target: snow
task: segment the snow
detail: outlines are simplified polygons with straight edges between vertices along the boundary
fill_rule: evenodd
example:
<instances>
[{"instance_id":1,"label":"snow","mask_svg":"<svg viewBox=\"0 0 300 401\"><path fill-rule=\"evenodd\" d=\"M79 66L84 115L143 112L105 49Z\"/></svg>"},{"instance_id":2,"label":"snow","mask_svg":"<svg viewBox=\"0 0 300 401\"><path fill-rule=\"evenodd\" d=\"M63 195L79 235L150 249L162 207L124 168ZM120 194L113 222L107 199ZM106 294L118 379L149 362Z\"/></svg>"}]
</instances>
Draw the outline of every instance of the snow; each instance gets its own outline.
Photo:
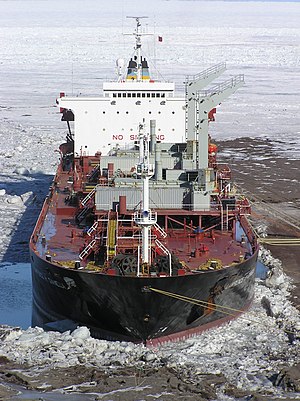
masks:
<instances>
[{"instance_id":1,"label":"snow","mask_svg":"<svg viewBox=\"0 0 300 401\"><path fill-rule=\"evenodd\" d=\"M184 76L202 71L210 65L226 61L229 70L224 80L231 74L245 74L246 85L224 103L217 113L217 121L212 125L213 136L220 139L250 136L268 138L275 145L278 154L300 159L299 129L300 121L299 104L300 82L300 8L298 3L255 3L161 0L142 2L136 0L108 2L92 0L71 0L0 1L0 34L2 51L0 65L0 260L4 258L11 239L26 209L36 197L41 203L41 190L38 184L34 186L36 178L54 174L58 158L56 151L66 134L66 127L60 120L59 110L54 105L59 92L94 94L100 92L102 80L113 77L115 60L121 57L125 58L132 53L132 38L123 37L121 32L132 32L133 22L125 18L129 10L134 10L134 15L149 15L147 30L157 34L145 43L146 54L156 56L155 65L167 79L175 79L179 90L183 89ZM35 366L72 366L79 364L105 366L167 362L171 366L184 366L194 372L222 372L240 388L258 389L270 387L271 394L278 392L267 379L287 357L289 366L299 360L299 341L291 342L285 330L293 332L300 329L299 313L287 299L292 284L282 271L279 261L274 260L268 251L263 250L261 256L264 263L272 267L272 275L264 282L257 280L255 300L250 312L223 327L179 343L166 344L152 349L126 343L111 343L91 338L87 328L81 327L71 333L45 332L38 328L11 332L1 343L1 354L21 363L28 363ZM272 316L268 316L260 302L264 297L269 300ZM162 43L154 44L158 33L164 38Z\"/></svg>"},{"instance_id":2,"label":"snow","mask_svg":"<svg viewBox=\"0 0 300 401\"><path fill-rule=\"evenodd\" d=\"M264 281L257 279L256 292L253 306L249 312L237 319L219 328L207 331L202 334L177 343L168 343L155 347L146 348L142 346L124 342L110 342L91 338L89 330L85 327L80 327L71 333L45 332L40 328L30 328L24 331L18 330L9 332L3 340L1 348L1 354L14 361L34 367L68 367L80 364L98 367L143 366L147 363L158 365L163 363L170 367L188 370L194 375L223 373L229 381L239 388L251 391L256 391L262 388L269 390L272 395L280 394L281 390L273 386L268 379L274 374L279 372L280 366L286 364L290 366L297 362L300 349L299 341L290 341L286 331L295 332L300 329L300 319L299 315L287 299L289 293L290 283L286 276L284 282L266 287ZM261 303L262 297L269 298L273 315L268 317ZM268 251L264 251L262 258L271 265L279 268L280 262L272 258Z\"/></svg>"}]
</instances>

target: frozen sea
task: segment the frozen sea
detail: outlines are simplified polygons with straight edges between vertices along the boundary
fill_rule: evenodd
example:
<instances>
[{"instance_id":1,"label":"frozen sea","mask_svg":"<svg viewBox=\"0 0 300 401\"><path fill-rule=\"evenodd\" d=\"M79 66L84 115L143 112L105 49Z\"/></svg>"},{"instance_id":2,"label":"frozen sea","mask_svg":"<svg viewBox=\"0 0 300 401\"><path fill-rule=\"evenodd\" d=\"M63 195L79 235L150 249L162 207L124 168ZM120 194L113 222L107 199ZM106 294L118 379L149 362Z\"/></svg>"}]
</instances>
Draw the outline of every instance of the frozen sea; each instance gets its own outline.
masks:
<instances>
[{"instance_id":1,"label":"frozen sea","mask_svg":"<svg viewBox=\"0 0 300 401\"><path fill-rule=\"evenodd\" d=\"M218 139L253 137L267 138L275 143L275 151L292 159L300 159L300 26L300 2L252 2L161 0L144 1L58 0L0 0L0 236L0 324L20 325L25 330L30 324L31 290L27 242L58 161L57 148L66 135L66 127L60 120L59 110L55 106L55 100L61 91L71 94L100 94L103 80L114 79L116 58L126 58L133 53L132 38L122 34L132 32L133 21L125 17L129 15L149 16L144 20L146 32L155 32L144 42L145 53L154 61L150 65L155 78L175 80L178 92L182 91L185 76L195 74L212 65L226 61L228 70L223 79L236 74L245 74L246 85L224 103L217 112L217 120L212 126L212 136ZM300 328L299 314L288 301L289 281L279 272L274 287L266 288L258 279L256 299L249 316L251 324L246 331L244 321L233 322L228 327L187 341L185 345L164 346L159 352L172 363L193 366L200 370L205 365L208 372L226 371L230 380L240 387L252 389L268 387L266 376L276 370L275 356L289 354L291 364L299 360L299 347L292 348L284 332L284 327ZM42 364L41 350L46 340L40 332L25 332L28 338L37 338L34 349L27 347L24 338L8 340L0 346L0 352L21 361L26 358L37 364ZM49 347L54 346L53 356L57 356L57 342L63 343L66 351L80 355L80 347L74 351L68 340L49 335ZM262 296L269 299L276 318L267 317L261 306ZM266 260L280 268L280 263L267 254ZM132 361L139 356L140 348L135 348ZM115 352L117 356L126 354L125 347ZM89 339L91 350L97 347L95 340ZM237 363L231 355L242 355ZM99 357L98 363L106 357L104 351ZM163 42L158 43L157 35L163 36ZM263 333L257 319L264 323ZM284 144L278 145L277 140L281 140ZM269 391L277 392L270 386Z\"/></svg>"}]
</instances>

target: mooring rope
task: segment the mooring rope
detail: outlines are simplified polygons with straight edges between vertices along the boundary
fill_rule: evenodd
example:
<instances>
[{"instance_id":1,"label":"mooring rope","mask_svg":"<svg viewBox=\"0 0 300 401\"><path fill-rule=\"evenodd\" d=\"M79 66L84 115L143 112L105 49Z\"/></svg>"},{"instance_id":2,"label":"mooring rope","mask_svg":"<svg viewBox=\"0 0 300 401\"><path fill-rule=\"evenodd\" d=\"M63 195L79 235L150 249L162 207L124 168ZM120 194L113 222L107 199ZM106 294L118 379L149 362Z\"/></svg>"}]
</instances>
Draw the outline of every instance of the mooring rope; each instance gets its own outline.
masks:
<instances>
[{"instance_id":1,"label":"mooring rope","mask_svg":"<svg viewBox=\"0 0 300 401\"><path fill-rule=\"evenodd\" d=\"M272 238L266 237L264 238L260 237L259 239L258 237L258 242L262 244L272 245L283 246L299 246L300 244L300 238Z\"/></svg>"},{"instance_id":2,"label":"mooring rope","mask_svg":"<svg viewBox=\"0 0 300 401\"><path fill-rule=\"evenodd\" d=\"M149 286L149 290L150 290L159 294L167 296L186 302L196 305L205 307L209 309L218 311L226 315L236 316L236 314L228 311L232 311L240 313L244 313L244 310L234 308L216 304L214 303L196 299L184 296L184 295L173 293L155 288ZM252 323L261 324L262 322L253 319L245 316L239 316L240 319L246 320ZM296 336L297 332L284 329L284 332Z\"/></svg>"},{"instance_id":3,"label":"mooring rope","mask_svg":"<svg viewBox=\"0 0 300 401\"><path fill-rule=\"evenodd\" d=\"M206 307L209 309L214 310L217 308L223 308L224 310L218 310L221 312L228 315L235 316L235 314L230 312L225 311L225 310L232 311L241 313L244 311L237 309L221 305L218 305L214 303L200 300L192 298L187 297L183 295L173 293L161 290L151 287L149 289L155 292L183 301L197 305Z\"/></svg>"}]
</instances>

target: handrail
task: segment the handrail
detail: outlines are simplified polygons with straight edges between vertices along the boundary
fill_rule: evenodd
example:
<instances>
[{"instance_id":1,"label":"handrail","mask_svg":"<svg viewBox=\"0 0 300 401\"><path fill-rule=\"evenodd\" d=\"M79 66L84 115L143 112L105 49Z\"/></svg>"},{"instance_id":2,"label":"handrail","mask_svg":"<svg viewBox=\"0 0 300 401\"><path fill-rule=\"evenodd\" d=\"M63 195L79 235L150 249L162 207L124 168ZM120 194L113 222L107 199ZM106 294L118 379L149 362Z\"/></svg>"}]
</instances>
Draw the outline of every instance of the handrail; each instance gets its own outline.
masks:
<instances>
[{"instance_id":1,"label":"handrail","mask_svg":"<svg viewBox=\"0 0 300 401\"><path fill-rule=\"evenodd\" d=\"M169 250L157 239L156 238L155 243L158 247L159 248L165 253L165 255L169 257L169 275L172 276L172 267L171 254Z\"/></svg>"},{"instance_id":2,"label":"handrail","mask_svg":"<svg viewBox=\"0 0 300 401\"><path fill-rule=\"evenodd\" d=\"M244 83L244 76L243 74L239 74L232 78L214 86L206 90L197 91L197 95L200 97L207 97L221 92L229 88L233 88L234 87L240 83Z\"/></svg>"},{"instance_id":3,"label":"handrail","mask_svg":"<svg viewBox=\"0 0 300 401\"><path fill-rule=\"evenodd\" d=\"M80 202L82 206L85 206L88 201L93 197L96 191L96 185L86 196L81 202Z\"/></svg>"},{"instance_id":4,"label":"handrail","mask_svg":"<svg viewBox=\"0 0 300 401\"><path fill-rule=\"evenodd\" d=\"M195 75L186 77L186 82L196 81L200 79L205 78L212 74L216 73L223 69L226 69L226 63L224 62L222 62L218 64L210 67Z\"/></svg>"},{"instance_id":5,"label":"handrail","mask_svg":"<svg viewBox=\"0 0 300 401\"><path fill-rule=\"evenodd\" d=\"M87 235L91 236L92 232L96 230L98 226L99 222L97 219L92 226L88 229L87 234Z\"/></svg>"},{"instance_id":6,"label":"handrail","mask_svg":"<svg viewBox=\"0 0 300 401\"><path fill-rule=\"evenodd\" d=\"M87 256L88 256L88 255L93 248L96 242L96 241L94 238L79 255L79 259L82 260Z\"/></svg>"}]
</instances>

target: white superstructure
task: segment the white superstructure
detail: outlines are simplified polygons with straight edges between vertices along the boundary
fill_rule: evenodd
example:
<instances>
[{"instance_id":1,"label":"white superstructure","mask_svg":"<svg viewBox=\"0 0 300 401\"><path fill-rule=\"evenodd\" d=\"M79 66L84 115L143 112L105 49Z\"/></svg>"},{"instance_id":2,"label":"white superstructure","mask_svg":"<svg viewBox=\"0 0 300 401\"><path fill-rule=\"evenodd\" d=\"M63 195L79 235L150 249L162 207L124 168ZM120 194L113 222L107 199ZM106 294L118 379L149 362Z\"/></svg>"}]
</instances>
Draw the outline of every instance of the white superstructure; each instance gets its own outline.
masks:
<instances>
[{"instance_id":1,"label":"white superstructure","mask_svg":"<svg viewBox=\"0 0 300 401\"><path fill-rule=\"evenodd\" d=\"M59 106L64 109L71 110L74 115L74 147L75 155L94 155L97 151L105 155L113 148L126 146L138 140L138 129L141 121L145 122L146 129L150 130L150 120L156 120L156 135L158 141L173 143L185 142L185 97L175 97L175 83L154 81L150 78L147 60L141 54L141 35L139 18L136 18L137 26L134 34L136 39L135 54L128 64L126 75L122 77L123 60L117 59L118 77L117 82L107 82L103 84L103 95L98 97L75 97L63 96L58 99Z\"/></svg>"}]
</instances>

